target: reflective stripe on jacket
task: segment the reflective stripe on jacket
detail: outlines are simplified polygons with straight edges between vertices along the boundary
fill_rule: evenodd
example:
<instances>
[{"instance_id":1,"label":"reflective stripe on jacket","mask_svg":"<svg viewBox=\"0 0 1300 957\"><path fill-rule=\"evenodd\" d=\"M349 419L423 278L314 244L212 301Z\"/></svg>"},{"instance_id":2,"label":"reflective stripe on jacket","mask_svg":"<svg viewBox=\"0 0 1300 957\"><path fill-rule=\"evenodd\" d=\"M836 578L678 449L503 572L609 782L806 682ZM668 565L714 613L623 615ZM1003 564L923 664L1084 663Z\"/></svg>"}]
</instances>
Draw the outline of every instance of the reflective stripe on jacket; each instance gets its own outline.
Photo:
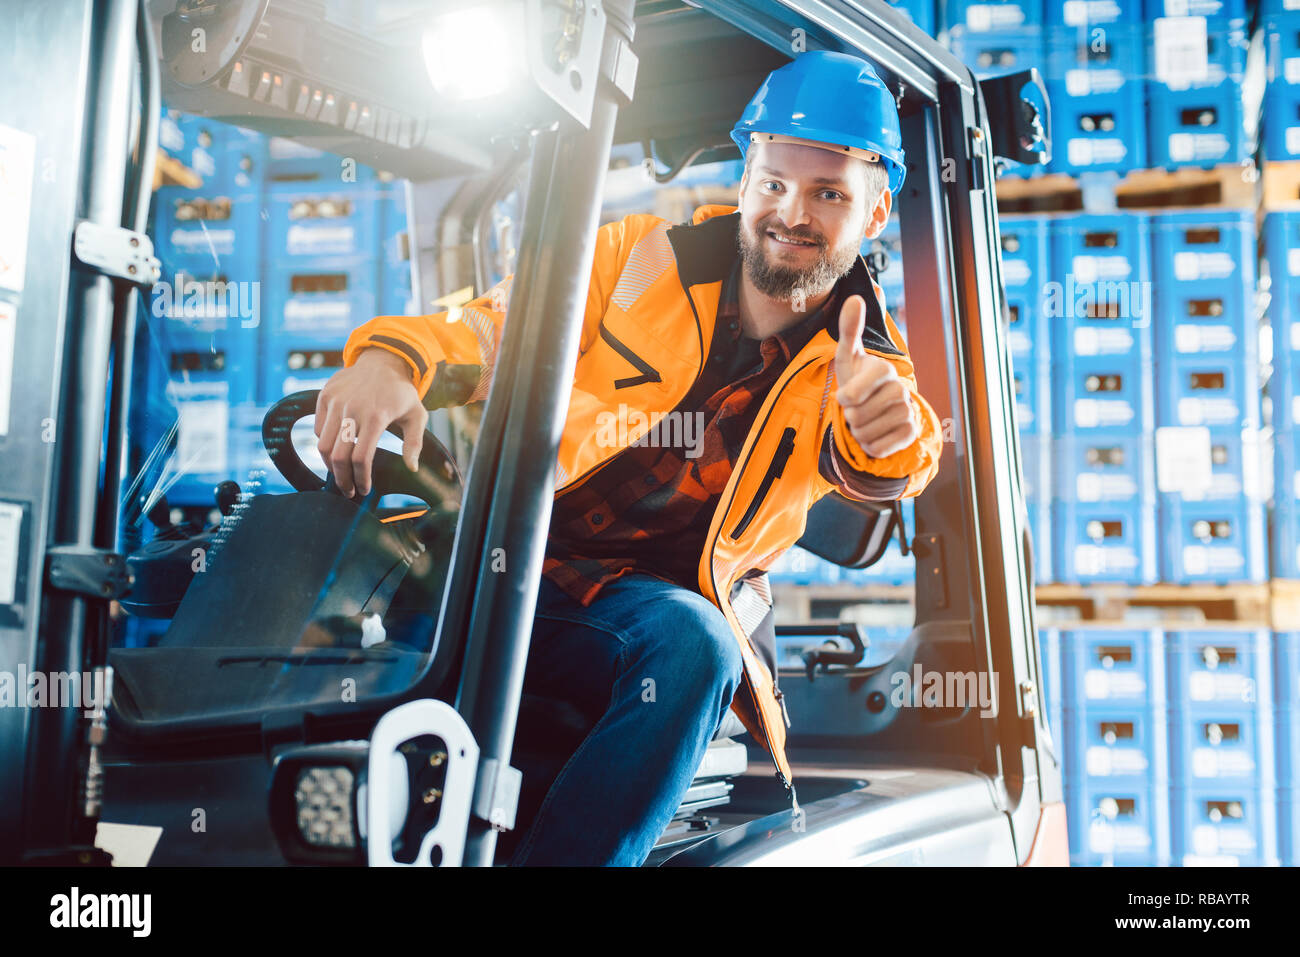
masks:
<instances>
[{"instance_id":1,"label":"reflective stripe on jacket","mask_svg":"<svg viewBox=\"0 0 1300 957\"><path fill-rule=\"evenodd\" d=\"M920 411L921 435L910 447L878 460L867 456L850 433L833 394L838 317L833 315L791 362L765 398L713 516L698 569L699 591L721 609L738 640L746 677L731 706L748 730L769 752L787 786L792 774L784 751L786 723L771 674L748 637L761 615L771 596L764 577L733 586L749 571L767 569L803 534L808 508L836 487L818 472L819 453L828 428L841 455L860 471L887 479L906 480L900 497L916 496L935 477L941 450L941 426L933 409L918 393L906 344L882 304L883 297L860 256L846 278L848 295L862 294L867 304L863 349L892 362ZM633 214L598 230L573 387L556 466L556 497L577 486L623 449L597 437L611 414L627 418L629 445L685 397L707 357L723 283L738 254L739 213L731 206L707 205L696 208L691 223L675 225L653 215ZM378 317L353 331L344 349L344 366L351 366L363 348L382 347L408 360L420 396L426 400L438 369L461 367L459 402L483 399L488 393L512 278L507 278L452 316Z\"/></svg>"}]
</instances>

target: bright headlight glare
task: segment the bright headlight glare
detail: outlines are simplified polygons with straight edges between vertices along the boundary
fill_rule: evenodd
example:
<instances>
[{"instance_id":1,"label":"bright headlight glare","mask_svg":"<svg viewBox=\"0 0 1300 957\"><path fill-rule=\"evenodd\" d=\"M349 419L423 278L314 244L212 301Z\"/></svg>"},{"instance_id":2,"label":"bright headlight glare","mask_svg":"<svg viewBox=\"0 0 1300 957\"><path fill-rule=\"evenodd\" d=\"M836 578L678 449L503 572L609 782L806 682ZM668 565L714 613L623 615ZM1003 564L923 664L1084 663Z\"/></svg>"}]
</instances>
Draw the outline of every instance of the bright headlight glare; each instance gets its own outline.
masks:
<instances>
[{"instance_id":1,"label":"bright headlight glare","mask_svg":"<svg viewBox=\"0 0 1300 957\"><path fill-rule=\"evenodd\" d=\"M422 36L422 52L431 81L440 95L455 100L472 100L494 96L506 90L523 65L520 33L524 26L507 15L514 5L498 3L451 11L437 17Z\"/></svg>"},{"instance_id":2,"label":"bright headlight glare","mask_svg":"<svg viewBox=\"0 0 1300 957\"><path fill-rule=\"evenodd\" d=\"M304 842L317 847L355 847L355 832L353 816L353 792L355 777L350 768L335 766L331 767L306 767L299 772L295 789L298 830Z\"/></svg>"}]
</instances>

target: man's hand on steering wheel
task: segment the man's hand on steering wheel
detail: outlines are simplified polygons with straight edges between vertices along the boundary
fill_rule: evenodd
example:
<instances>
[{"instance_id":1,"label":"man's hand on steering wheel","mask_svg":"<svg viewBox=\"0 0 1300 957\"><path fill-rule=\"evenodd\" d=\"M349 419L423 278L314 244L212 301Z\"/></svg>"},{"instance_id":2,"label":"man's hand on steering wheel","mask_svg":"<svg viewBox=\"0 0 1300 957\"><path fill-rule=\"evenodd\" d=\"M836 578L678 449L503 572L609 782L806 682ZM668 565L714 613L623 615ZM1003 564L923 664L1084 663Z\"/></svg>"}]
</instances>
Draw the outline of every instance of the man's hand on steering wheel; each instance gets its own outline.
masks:
<instances>
[{"instance_id":1,"label":"man's hand on steering wheel","mask_svg":"<svg viewBox=\"0 0 1300 957\"><path fill-rule=\"evenodd\" d=\"M397 423L403 436L403 460L412 473L417 471L428 414L411 379L410 367L398 356L379 348L369 348L362 352L353 365L334 374L321 389L317 402L314 427L318 440L318 451L329 468L340 491L347 497L369 494L374 455L380 438L390 424Z\"/></svg>"}]
</instances>

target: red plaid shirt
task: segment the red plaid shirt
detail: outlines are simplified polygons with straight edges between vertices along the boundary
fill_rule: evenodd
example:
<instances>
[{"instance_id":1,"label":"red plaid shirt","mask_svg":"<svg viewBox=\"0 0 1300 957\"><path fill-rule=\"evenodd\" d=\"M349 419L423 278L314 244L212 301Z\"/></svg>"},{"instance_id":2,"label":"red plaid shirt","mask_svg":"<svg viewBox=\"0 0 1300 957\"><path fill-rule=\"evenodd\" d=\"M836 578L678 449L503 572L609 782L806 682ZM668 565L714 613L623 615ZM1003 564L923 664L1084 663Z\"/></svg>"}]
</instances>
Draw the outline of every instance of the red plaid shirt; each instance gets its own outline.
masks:
<instances>
[{"instance_id":1,"label":"red plaid shirt","mask_svg":"<svg viewBox=\"0 0 1300 957\"><path fill-rule=\"evenodd\" d=\"M738 258L722 290L709 358L693 389L661 424L687 416L693 429L661 437L657 425L642 443L631 445L581 485L555 499L542 574L585 607L591 603L605 584L631 572L647 574L698 592L698 567L712 517L734 468L744 442L766 396L790 361L831 318L838 323L842 284L838 284L822 307L794 326L761 341L741 335L738 296L741 262ZM843 486L848 468L831 441L825 441L820 469L829 480ZM887 490L873 476L863 476L862 497L897 497L905 481L886 480Z\"/></svg>"}]
</instances>

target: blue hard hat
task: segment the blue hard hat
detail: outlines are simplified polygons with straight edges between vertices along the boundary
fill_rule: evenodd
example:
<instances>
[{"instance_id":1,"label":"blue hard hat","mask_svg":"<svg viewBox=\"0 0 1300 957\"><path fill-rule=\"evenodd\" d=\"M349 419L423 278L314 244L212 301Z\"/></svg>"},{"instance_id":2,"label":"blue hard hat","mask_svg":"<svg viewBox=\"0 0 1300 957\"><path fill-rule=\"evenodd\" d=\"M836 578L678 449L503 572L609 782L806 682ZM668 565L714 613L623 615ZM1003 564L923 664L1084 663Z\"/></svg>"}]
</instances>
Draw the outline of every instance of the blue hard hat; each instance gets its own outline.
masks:
<instances>
[{"instance_id":1,"label":"blue hard hat","mask_svg":"<svg viewBox=\"0 0 1300 957\"><path fill-rule=\"evenodd\" d=\"M789 63L771 72L747 106L730 135L745 156L753 132L800 138L877 153L889 171L889 188L896 195L905 179L905 162L899 118L893 96L868 62L858 56L828 51L806 51Z\"/></svg>"}]
</instances>

